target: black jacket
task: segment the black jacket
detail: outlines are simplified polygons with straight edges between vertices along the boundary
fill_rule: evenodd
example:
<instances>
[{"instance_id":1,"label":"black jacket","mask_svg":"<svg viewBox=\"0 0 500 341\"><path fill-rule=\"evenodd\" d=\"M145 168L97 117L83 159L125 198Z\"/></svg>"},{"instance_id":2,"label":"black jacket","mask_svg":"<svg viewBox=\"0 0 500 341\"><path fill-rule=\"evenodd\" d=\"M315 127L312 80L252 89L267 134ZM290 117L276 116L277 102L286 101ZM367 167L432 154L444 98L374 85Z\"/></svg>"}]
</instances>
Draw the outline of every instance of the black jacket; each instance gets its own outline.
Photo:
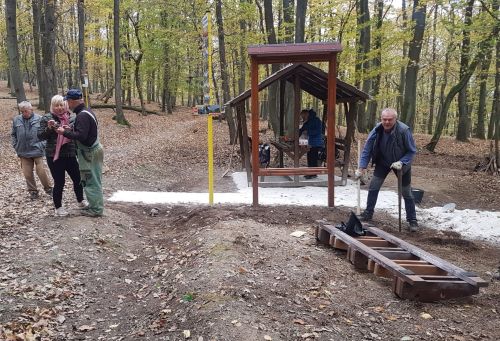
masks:
<instances>
[{"instance_id":1,"label":"black jacket","mask_svg":"<svg viewBox=\"0 0 500 341\"><path fill-rule=\"evenodd\" d=\"M95 116L89 109L85 108L85 105L82 103L75 108L74 111L76 114L76 118L73 129L72 131L68 130L64 132L64 136L65 136L73 140L76 140L80 142L84 145L89 147L93 145L97 138L98 134L97 122Z\"/></svg>"},{"instance_id":2,"label":"black jacket","mask_svg":"<svg viewBox=\"0 0 500 341\"><path fill-rule=\"evenodd\" d=\"M51 113L48 113L42 117L40 121L40 125L38 129L38 138L41 140L46 140L46 146L45 153L46 157L54 158L54 157L57 140L58 135L55 130L48 127L48 121L53 120L60 124L59 118ZM76 157L76 146L75 142L71 140L71 141L63 145L62 146L58 157ZM69 122L70 125L73 125L74 121L74 116L71 116Z\"/></svg>"}]
</instances>

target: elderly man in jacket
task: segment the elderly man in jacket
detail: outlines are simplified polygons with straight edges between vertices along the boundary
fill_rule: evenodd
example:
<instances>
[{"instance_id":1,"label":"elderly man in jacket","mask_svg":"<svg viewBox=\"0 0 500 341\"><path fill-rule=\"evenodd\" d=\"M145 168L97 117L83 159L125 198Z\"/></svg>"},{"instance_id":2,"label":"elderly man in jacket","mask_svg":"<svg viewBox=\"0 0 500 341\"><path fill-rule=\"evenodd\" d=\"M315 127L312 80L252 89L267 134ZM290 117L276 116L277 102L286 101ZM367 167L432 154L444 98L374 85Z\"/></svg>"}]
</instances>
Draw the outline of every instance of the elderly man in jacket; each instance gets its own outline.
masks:
<instances>
[{"instance_id":1,"label":"elderly man in jacket","mask_svg":"<svg viewBox=\"0 0 500 341\"><path fill-rule=\"evenodd\" d=\"M391 170L395 172L402 169L402 194L405 202L406 218L409 224L409 229L413 232L417 230L418 226L416 215L415 204L413 196L411 192L411 164L416 153L416 147L415 142L409 127L403 123L397 120L397 113L395 109L387 108L382 111L381 117L381 121L369 134L362 153L360 160L359 168L356 175L361 176L365 174L370 158L375 166L374 174L369 186L366 209L361 216L361 220L368 221L372 219L380 188Z\"/></svg>"},{"instance_id":2,"label":"elderly man in jacket","mask_svg":"<svg viewBox=\"0 0 500 341\"><path fill-rule=\"evenodd\" d=\"M39 196L36 182L34 176L34 168L36 168L37 175L46 193L52 196L52 186L45 169L43 159L45 146L44 142L39 139L37 135L41 117L33 111L32 105L28 101L24 101L17 104L21 114L14 117L11 135L12 145L20 159L23 173L26 180L28 190L31 199L35 199Z\"/></svg>"}]
</instances>

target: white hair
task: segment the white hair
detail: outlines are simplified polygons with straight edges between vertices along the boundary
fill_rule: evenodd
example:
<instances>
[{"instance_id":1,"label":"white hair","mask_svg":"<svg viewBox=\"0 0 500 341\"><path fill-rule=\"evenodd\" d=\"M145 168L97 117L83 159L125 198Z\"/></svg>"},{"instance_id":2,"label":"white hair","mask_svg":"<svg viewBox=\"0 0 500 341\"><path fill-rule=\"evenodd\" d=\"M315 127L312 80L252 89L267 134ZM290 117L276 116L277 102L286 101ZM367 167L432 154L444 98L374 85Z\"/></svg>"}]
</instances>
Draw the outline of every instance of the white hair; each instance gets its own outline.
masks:
<instances>
[{"instance_id":1,"label":"white hair","mask_svg":"<svg viewBox=\"0 0 500 341\"><path fill-rule=\"evenodd\" d=\"M63 104L65 111L68 111L68 106L67 101L65 101L63 96L59 95L54 95L51 100L50 111L50 112L54 112L54 107L60 104Z\"/></svg>"},{"instance_id":2,"label":"white hair","mask_svg":"<svg viewBox=\"0 0 500 341\"><path fill-rule=\"evenodd\" d=\"M385 113L392 113L396 119L398 118L398 114L396 110L397 109L391 108L386 108L382 110L381 115L383 115Z\"/></svg>"},{"instance_id":3,"label":"white hair","mask_svg":"<svg viewBox=\"0 0 500 341\"><path fill-rule=\"evenodd\" d=\"M30 102L26 101L23 101L18 104L18 107L21 112L27 109L32 109L32 106Z\"/></svg>"}]
</instances>

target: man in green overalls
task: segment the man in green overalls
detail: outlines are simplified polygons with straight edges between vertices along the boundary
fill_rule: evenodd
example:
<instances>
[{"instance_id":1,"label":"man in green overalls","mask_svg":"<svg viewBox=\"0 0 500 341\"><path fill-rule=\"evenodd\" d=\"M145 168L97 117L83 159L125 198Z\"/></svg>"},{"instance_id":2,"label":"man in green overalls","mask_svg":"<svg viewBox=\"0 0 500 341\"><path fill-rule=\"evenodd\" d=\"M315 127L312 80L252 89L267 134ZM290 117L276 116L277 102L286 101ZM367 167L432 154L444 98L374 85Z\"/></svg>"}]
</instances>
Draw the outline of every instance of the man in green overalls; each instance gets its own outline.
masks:
<instances>
[{"instance_id":1,"label":"man in green overalls","mask_svg":"<svg viewBox=\"0 0 500 341\"><path fill-rule=\"evenodd\" d=\"M86 107L82 98L82 92L78 89L69 89L65 97L68 103L69 108L76 114L76 118L73 129L68 126L58 127L57 133L76 141L77 147L77 155L81 177L81 181L84 189L89 206L84 210L82 210L82 215L97 217L103 215L104 206L102 184L103 150L98 137L98 123L94 114Z\"/></svg>"}]
</instances>

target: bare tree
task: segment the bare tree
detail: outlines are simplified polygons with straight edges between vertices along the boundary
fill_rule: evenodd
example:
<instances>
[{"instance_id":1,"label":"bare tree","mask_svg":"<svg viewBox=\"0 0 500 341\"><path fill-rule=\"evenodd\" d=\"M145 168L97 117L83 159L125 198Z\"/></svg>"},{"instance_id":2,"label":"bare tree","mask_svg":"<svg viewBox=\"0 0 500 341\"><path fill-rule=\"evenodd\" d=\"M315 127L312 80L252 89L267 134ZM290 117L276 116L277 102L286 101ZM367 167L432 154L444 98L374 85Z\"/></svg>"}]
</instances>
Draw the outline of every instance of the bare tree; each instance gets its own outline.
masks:
<instances>
[{"instance_id":1,"label":"bare tree","mask_svg":"<svg viewBox=\"0 0 500 341\"><path fill-rule=\"evenodd\" d=\"M114 77L115 85L115 93L116 115L116 120L118 124L125 125L129 125L129 124L124 115L123 110L122 96L121 77L121 67L120 44L120 31L119 27L120 23L120 0L114 0L113 16L114 16L113 20L114 50L115 73Z\"/></svg>"},{"instance_id":2,"label":"bare tree","mask_svg":"<svg viewBox=\"0 0 500 341\"><path fill-rule=\"evenodd\" d=\"M140 101L141 106L142 114L145 115L145 109L144 98L142 88L142 83L140 75L140 64L142 60L143 56L143 49L141 40L139 34L139 12L136 12L134 16L131 16L128 12L127 14L130 21L134 29L134 33L137 41L138 47L137 53L134 53L130 50L128 54L133 61L135 66L134 73L136 86L138 93Z\"/></svg>"},{"instance_id":3,"label":"bare tree","mask_svg":"<svg viewBox=\"0 0 500 341\"><path fill-rule=\"evenodd\" d=\"M425 29L426 13L426 2L422 3L418 0L414 0L413 4L412 21L414 25L413 33L413 37L410 43L408 54L409 59L406 71L403 104L401 115L401 120L413 128L416 112L416 93L418 78L417 78L420 65L420 56Z\"/></svg>"},{"instance_id":4,"label":"bare tree","mask_svg":"<svg viewBox=\"0 0 500 341\"><path fill-rule=\"evenodd\" d=\"M26 100L20 67L19 62L19 56L17 35L16 12L16 0L5 0L5 8L7 35L7 49L9 60L10 73L12 84L14 88L15 95L18 103Z\"/></svg>"},{"instance_id":5,"label":"bare tree","mask_svg":"<svg viewBox=\"0 0 500 341\"><path fill-rule=\"evenodd\" d=\"M470 44L470 29L472 22L472 11L475 0L468 0L464 16L464 24L461 50L460 65L460 78L466 73L469 66ZM470 111L468 107L467 96L467 83L458 93L458 126L456 138L459 141L467 141L469 133L469 115Z\"/></svg>"},{"instance_id":6,"label":"bare tree","mask_svg":"<svg viewBox=\"0 0 500 341\"><path fill-rule=\"evenodd\" d=\"M216 0L216 20L218 29L219 52L221 75L222 80L223 96L223 102L226 103L230 100L229 81L227 66L226 56L226 52L223 21L222 12L222 0ZM225 115L229 130L230 140L230 144L237 140L235 138L236 134L236 129L234 120L231 108L228 106L225 111Z\"/></svg>"}]
</instances>

